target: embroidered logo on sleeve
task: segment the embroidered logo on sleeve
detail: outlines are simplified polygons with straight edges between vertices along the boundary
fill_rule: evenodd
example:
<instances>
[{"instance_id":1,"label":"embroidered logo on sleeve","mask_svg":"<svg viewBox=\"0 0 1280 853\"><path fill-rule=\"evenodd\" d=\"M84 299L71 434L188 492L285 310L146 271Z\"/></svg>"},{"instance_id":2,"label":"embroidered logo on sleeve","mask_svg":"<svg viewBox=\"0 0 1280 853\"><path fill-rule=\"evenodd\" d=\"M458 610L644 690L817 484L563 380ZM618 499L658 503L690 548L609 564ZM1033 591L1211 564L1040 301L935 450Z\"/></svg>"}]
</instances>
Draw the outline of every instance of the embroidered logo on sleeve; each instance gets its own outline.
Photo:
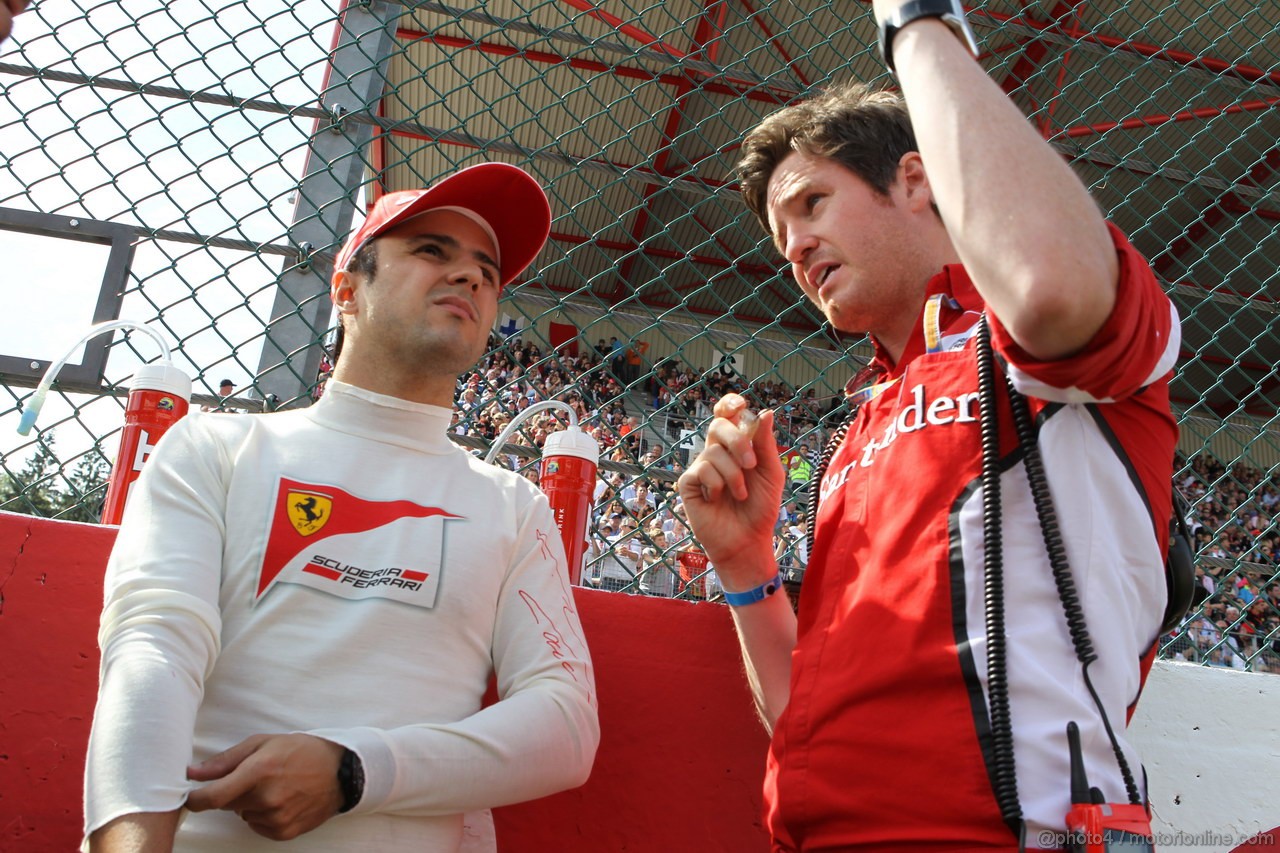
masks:
<instances>
[{"instance_id":1,"label":"embroidered logo on sleeve","mask_svg":"<svg viewBox=\"0 0 1280 853\"><path fill-rule=\"evenodd\" d=\"M255 604L277 583L299 584L347 599L386 598L429 609L435 605L444 563L444 522L463 518L440 507L426 506L409 501L369 501L332 486L303 483L281 477L255 593Z\"/></svg>"}]
</instances>

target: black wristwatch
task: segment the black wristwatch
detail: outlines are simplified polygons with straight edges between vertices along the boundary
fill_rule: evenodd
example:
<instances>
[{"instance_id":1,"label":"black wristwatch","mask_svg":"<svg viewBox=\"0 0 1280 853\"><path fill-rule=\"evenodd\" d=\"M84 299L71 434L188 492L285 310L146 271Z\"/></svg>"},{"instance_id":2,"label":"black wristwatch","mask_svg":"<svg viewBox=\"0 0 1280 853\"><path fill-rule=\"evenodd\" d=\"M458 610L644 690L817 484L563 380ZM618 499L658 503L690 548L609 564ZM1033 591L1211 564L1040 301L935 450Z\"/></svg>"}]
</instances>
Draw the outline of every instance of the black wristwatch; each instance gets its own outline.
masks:
<instances>
[{"instance_id":1,"label":"black wristwatch","mask_svg":"<svg viewBox=\"0 0 1280 853\"><path fill-rule=\"evenodd\" d=\"M362 798L364 787L364 773L362 763L358 755L348 748L344 750L337 773L338 784L342 798L342 805L337 812L346 813L356 806Z\"/></svg>"},{"instance_id":2,"label":"black wristwatch","mask_svg":"<svg viewBox=\"0 0 1280 853\"><path fill-rule=\"evenodd\" d=\"M967 21L961 0L912 0L890 13L885 20L879 21L879 45L881 54L887 68L892 72L896 71L892 56L892 44L899 30L911 23L922 18L938 18L948 25L974 56L979 55L975 37Z\"/></svg>"}]
</instances>

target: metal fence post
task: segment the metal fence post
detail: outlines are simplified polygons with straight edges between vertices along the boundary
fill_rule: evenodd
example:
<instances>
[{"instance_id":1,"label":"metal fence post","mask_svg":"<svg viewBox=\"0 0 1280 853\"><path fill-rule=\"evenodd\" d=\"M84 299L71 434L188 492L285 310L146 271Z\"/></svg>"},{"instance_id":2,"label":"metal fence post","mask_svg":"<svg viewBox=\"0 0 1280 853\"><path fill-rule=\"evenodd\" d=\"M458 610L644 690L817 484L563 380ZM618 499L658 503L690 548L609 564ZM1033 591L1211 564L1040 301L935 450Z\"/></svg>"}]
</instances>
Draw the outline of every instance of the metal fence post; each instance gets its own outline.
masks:
<instances>
[{"instance_id":1,"label":"metal fence post","mask_svg":"<svg viewBox=\"0 0 1280 853\"><path fill-rule=\"evenodd\" d=\"M318 120L311 139L290 230L291 243L298 248L298 260L281 274L258 368L257 389L266 401L276 400L284 408L308 403L308 392L316 379L323 353L318 345L328 326L330 307L327 297L332 266L331 257L349 232L354 214L356 189L362 184L366 163L363 153L373 136L373 124L343 121L352 113L370 111L380 98L386 84L385 69L394 44L395 24L404 10L399 4L375 1L349 4L338 21L339 33L328 69L322 103L332 119Z\"/></svg>"}]
</instances>

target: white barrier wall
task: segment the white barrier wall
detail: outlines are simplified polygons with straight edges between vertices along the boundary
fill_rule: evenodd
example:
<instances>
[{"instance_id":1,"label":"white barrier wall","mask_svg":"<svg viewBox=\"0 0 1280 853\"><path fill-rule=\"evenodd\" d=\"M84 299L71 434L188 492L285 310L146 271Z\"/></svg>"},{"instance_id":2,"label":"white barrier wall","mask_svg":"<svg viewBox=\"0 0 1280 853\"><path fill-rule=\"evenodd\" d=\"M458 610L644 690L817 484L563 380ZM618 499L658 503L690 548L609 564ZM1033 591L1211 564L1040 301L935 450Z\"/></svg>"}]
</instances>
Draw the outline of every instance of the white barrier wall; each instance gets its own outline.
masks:
<instances>
[{"instance_id":1,"label":"white barrier wall","mask_svg":"<svg viewBox=\"0 0 1280 853\"><path fill-rule=\"evenodd\" d=\"M1157 660L1129 729L1131 741L1140 749L1148 774L1158 849L1188 853L1226 853L1238 849L1246 851L1280 850L1280 677ZM1273 836L1253 844L1246 843L1259 834Z\"/></svg>"}]
</instances>

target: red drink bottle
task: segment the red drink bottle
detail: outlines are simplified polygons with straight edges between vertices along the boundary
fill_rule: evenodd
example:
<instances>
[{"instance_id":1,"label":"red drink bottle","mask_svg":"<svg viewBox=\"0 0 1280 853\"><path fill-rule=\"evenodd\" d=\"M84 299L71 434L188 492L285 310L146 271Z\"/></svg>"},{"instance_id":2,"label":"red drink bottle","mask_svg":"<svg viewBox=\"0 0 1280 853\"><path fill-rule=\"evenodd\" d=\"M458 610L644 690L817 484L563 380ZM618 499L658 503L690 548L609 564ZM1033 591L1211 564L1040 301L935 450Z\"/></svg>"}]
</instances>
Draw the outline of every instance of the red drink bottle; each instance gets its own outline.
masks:
<instances>
[{"instance_id":1,"label":"red drink bottle","mask_svg":"<svg viewBox=\"0 0 1280 853\"><path fill-rule=\"evenodd\" d=\"M110 478L101 518L103 524L119 524L132 486L155 445L172 424L187 414L192 390L191 379L184 373L167 362L140 366L130 386L119 450Z\"/></svg>"},{"instance_id":2,"label":"red drink bottle","mask_svg":"<svg viewBox=\"0 0 1280 853\"><path fill-rule=\"evenodd\" d=\"M586 529L594 494L599 453L598 444L592 437L576 427L547 435L543 448L539 482L549 501L564 544L570 580L575 586L579 583L586 543Z\"/></svg>"}]
</instances>

